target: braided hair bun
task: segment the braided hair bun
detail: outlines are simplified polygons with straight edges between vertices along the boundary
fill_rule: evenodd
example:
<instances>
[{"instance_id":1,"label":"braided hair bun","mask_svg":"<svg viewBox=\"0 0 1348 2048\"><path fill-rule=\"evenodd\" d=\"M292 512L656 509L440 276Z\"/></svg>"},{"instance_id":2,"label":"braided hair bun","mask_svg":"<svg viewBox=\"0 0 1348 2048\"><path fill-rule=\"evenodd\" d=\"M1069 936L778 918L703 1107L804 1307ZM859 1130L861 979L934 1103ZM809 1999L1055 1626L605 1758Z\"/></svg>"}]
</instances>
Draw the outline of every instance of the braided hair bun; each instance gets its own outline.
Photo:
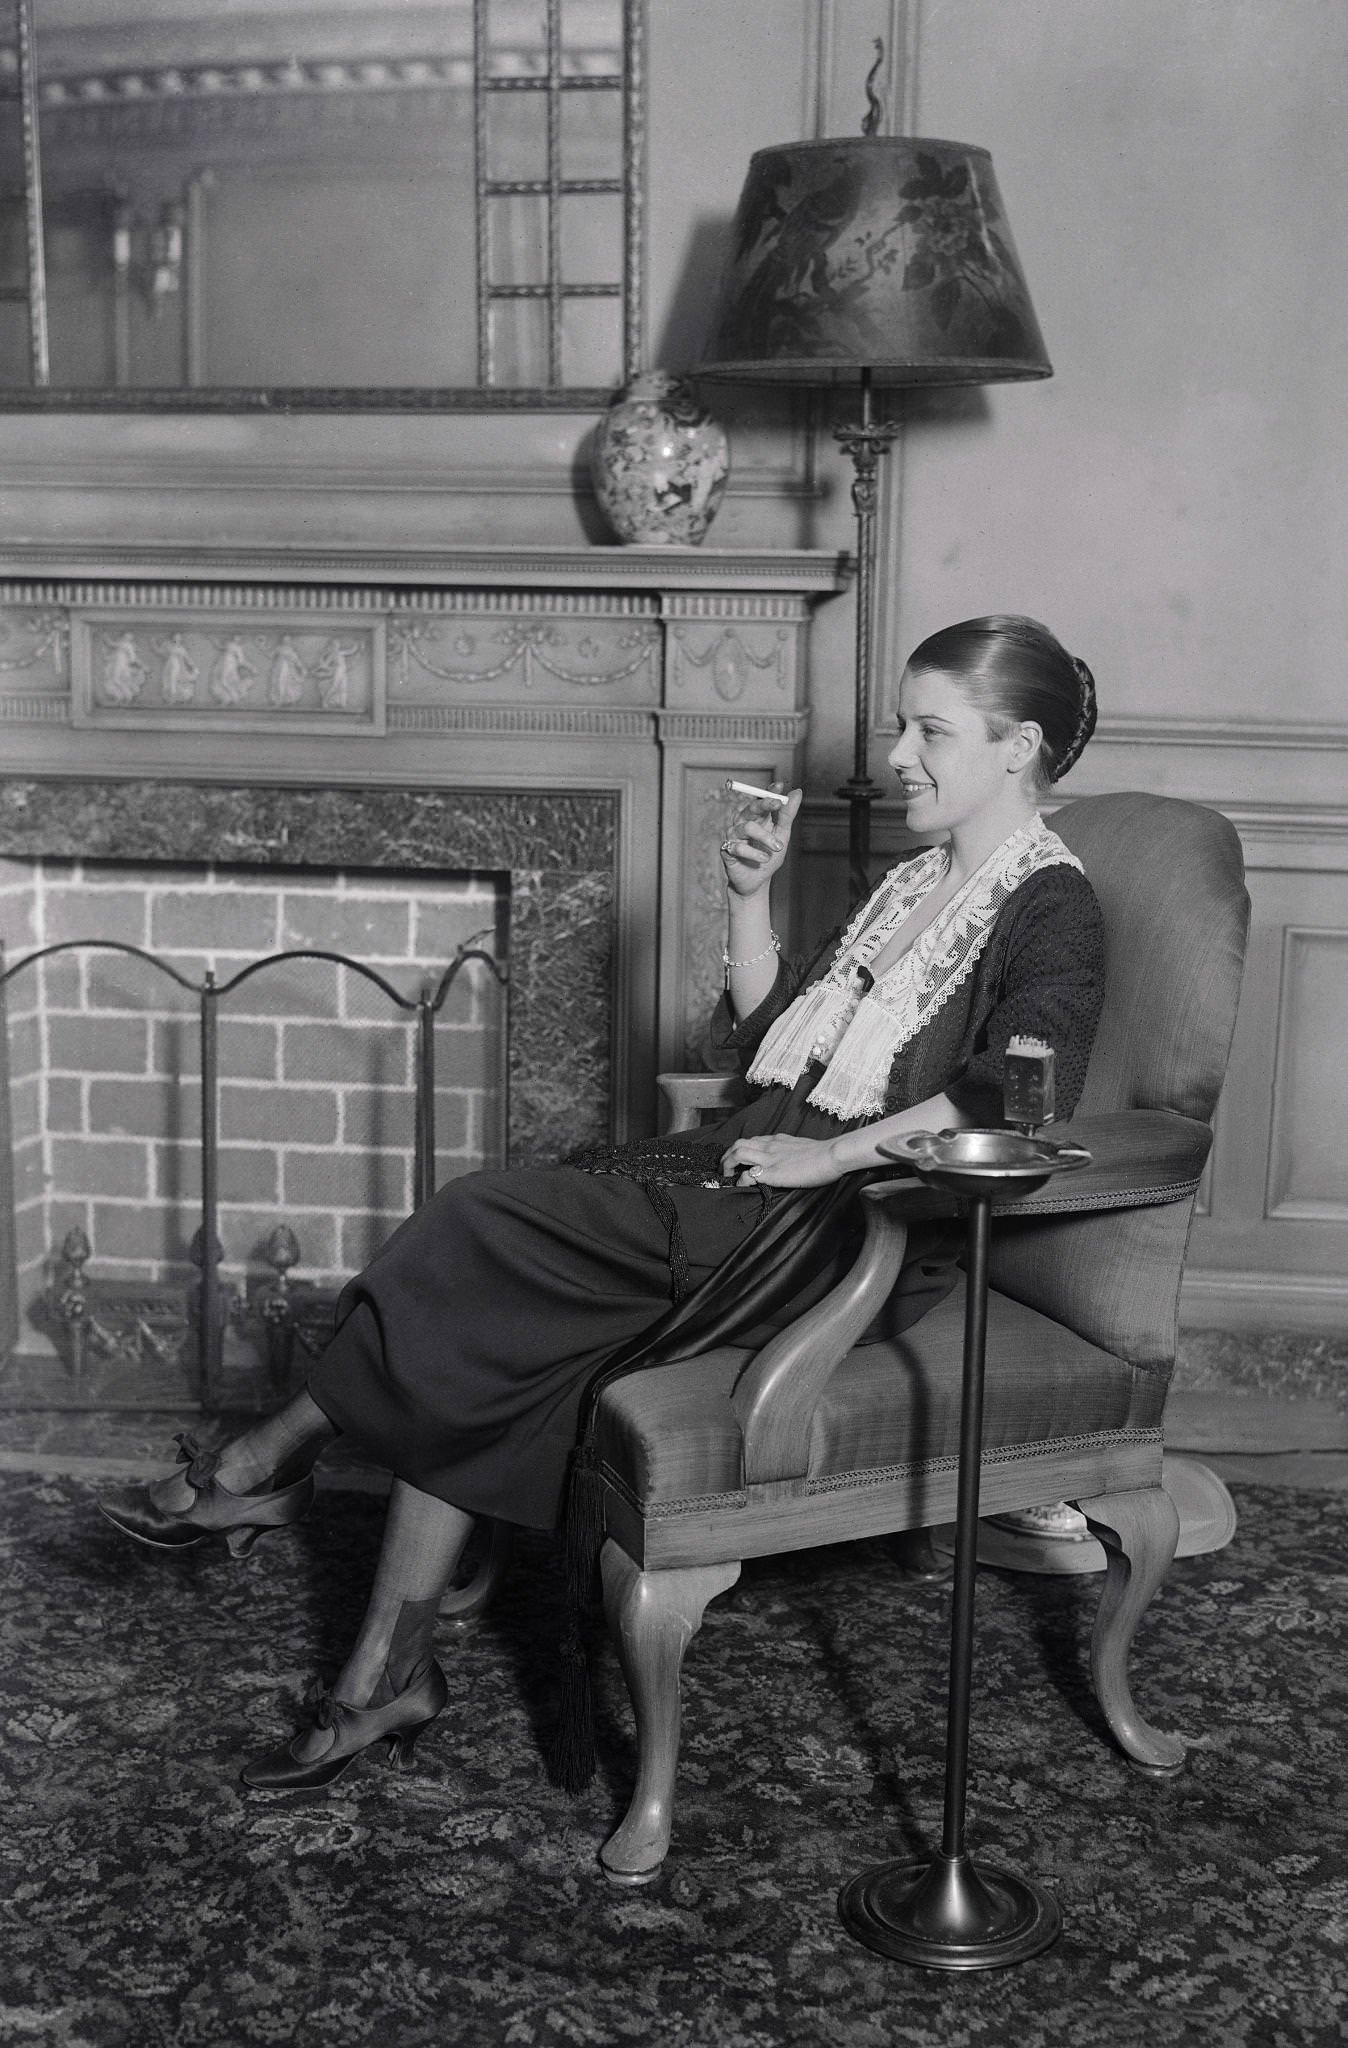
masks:
<instances>
[{"instance_id":1,"label":"braided hair bun","mask_svg":"<svg viewBox=\"0 0 1348 2048\"><path fill-rule=\"evenodd\" d=\"M1075 729L1061 753L1054 761L1050 770L1051 781L1057 782L1073 767L1094 732L1097 720L1096 690L1093 676L1087 664L1079 657L1071 656L1070 661L1078 682L1080 693L1080 708Z\"/></svg>"}]
</instances>

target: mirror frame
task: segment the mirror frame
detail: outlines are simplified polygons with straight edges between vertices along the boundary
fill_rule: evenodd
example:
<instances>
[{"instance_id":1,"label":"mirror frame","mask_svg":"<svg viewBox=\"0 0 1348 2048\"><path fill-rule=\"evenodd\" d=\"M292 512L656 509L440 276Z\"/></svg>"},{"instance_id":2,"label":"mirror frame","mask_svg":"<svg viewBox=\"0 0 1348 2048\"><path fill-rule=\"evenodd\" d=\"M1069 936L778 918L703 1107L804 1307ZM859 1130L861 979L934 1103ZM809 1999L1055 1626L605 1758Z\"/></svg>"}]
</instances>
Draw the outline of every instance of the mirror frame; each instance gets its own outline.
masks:
<instances>
[{"instance_id":1,"label":"mirror frame","mask_svg":"<svg viewBox=\"0 0 1348 2048\"><path fill-rule=\"evenodd\" d=\"M588 412L606 409L614 387L469 386L465 387L242 387L220 386L68 387L32 384L0 388L0 412L191 413L270 413L275 414L459 412L463 413ZM644 356L646 151L646 0L620 0L623 26L623 299L621 384L626 384L641 371ZM30 275L42 276L41 210L32 197L41 192L40 139L32 65L31 0L14 0L19 49L22 144ZM45 284L43 288L43 336L45 345Z\"/></svg>"}]
</instances>

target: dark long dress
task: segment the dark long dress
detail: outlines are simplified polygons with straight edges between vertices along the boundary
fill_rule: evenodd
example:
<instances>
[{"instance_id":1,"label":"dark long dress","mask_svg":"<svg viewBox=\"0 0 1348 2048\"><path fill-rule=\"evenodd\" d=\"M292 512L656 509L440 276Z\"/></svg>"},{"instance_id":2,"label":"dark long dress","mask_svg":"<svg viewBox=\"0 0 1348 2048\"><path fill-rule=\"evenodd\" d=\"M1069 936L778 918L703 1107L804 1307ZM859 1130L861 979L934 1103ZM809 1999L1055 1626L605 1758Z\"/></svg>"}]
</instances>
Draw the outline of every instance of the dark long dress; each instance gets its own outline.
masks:
<instances>
[{"instance_id":1,"label":"dark long dress","mask_svg":"<svg viewBox=\"0 0 1348 2048\"><path fill-rule=\"evenodd\" d=\"M809 1081L765 1089L727 1120L688 1139L647 1142L586 1164L478 1172L449 1183L404 1223L340 1297L336 1335L311 1372L308 1391L332 1421L414 1486L471 1511L542 1529L554 1527L584 1388L598 1361L663 1317L676 1281L693 1290L750 1236L773 1196L719 1183L718 1158L735 1137L776 1130L811 1138L833 1137L848 1126L806 1102ZM1080 873L1064 866L1041 870L1014 892L1000 912L976 969L894 1062L886 1114L944 1092L978 1122L1000 1118L1002 1055L1014 1032L1045 1037L1056 1049L1060 1114L1069 1114L1080 1092L1104 985L1099 906ZM915 1240L890 1327L909 1324L948 1289L954 1244L930 1236ZM747 1064L760 1039L800 985L801 971L784 965L767 1000L738 1027L721 1011L715 1035ZM803 1267L794 1313L820 1294L844 1261L852 1225L835 1222Z\"/></svg>"}]
</instances>

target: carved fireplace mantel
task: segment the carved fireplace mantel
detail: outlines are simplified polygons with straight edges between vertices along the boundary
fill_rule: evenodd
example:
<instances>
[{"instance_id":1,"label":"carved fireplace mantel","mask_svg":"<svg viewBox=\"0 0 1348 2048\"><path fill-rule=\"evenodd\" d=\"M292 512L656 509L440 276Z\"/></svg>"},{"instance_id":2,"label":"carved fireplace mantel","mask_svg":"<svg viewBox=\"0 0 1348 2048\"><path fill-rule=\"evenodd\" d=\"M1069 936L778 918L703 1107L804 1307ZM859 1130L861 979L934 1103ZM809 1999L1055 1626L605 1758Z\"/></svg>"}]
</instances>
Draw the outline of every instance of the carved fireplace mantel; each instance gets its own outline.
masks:
<instances>
[{"instance_id":1,"label":"carved fireplace mantel","mask_svg":"<svg viewBox=\"0 0 1348 2048\"><path fill-rule=\"evenodd\" d=\"M812 606L844 586L845 559L827 550L481 546L431 551L16 545L0 550L0 760L11 796L30 783L199 783L330 790L512 792L526 799L605 791L616 807L611 938L613 1131L648 1127L655 1069L696 1060L703 1020L719 983L723 911L719 866L724 777L798 779L808 715L808 628ZM24 806L0 805L0 855L43 851L14 821Z\"/></svg>"},{"instance_id":2,"label":"carved fireplace mantel","mask_svg":"<svg viewBox=\"0 0 1348 2048\"><path fill-rule=\"evenodd\" d=\"M556 545L454 545L438 550L369 547L316 550L74 542L64 544L8 542L0 549L0 576L71 580L149 577L211 582L318 583L339 586L381 584L400 586L554 589L755 590L822 596L836 592L846 579L846 558L831 550L806 549Z\"/></svg>"}]
</instances>

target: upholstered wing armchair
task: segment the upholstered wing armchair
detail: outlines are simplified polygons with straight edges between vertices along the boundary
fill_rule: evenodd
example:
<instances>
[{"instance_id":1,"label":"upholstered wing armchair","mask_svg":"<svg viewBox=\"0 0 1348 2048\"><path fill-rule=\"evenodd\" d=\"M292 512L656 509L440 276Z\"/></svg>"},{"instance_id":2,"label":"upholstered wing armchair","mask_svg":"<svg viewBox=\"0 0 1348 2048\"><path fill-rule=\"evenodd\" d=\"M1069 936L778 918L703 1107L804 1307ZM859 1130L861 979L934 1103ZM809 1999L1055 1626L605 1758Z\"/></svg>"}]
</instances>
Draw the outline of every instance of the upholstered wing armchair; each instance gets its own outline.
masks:
<instances>
[{"instance_id":1,"label":"upholstered wing armchair","mask_svg":"<svg viewBox=\"0 0 1348 2048\"><path fill-rule=\"evenodd\" d=\"M1183 1767L1182 1742L1148 1724L1132 1701L1127 1666L1133 1632L1174 1556L1178 1517L1161 1481L1162 1412L1176 1348L1179 1286L1190 1224L1233 1028L1248 916L1238 838L1225 818L1193 804L1135 793L1081 800L1056 814L1053 825L1081 860L1103 906L1108 982L1101 1026L1071 1136L1092 1151L1094 1165L997 1210L993 1225L981 1509L991 1515L1065 1498L1079 1503L1108 1556L1092 1644L1092 1681L1112 1734L1138 1769L1166 1775ZM954 1518L963 1318L963 1286L898 1340L859 1344L901 1268L909 1223L948 1199L905 1176L866 1187L866 1238L854 1269L822 1302L756 1354L732 1346L618 1379L602 1396L596 1418L605 1489L604 1602L633 1698L640 1750L632 1805L600 1859L613 1879L635 1883L655 1875L668 1849L679 1737L681 1660L711 1598L732 1586L746 1557L931 1526ZM695 1123L699 1105L724 1106L731 1082L708 1076L668 1077L676 1130Z\"/></svg>"}]
</instances>

